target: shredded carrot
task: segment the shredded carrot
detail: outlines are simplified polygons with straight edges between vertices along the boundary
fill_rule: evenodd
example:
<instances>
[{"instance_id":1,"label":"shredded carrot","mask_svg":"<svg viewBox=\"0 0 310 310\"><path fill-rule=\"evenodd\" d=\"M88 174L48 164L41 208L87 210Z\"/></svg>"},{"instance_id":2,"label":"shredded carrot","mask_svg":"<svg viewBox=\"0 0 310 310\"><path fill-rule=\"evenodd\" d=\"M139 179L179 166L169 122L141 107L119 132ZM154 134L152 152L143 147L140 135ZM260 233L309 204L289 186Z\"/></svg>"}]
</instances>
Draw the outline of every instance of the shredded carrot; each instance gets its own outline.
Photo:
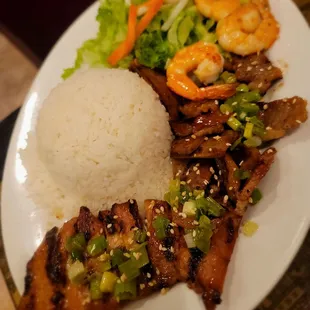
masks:
<instances>
[{"instance_id":1,"label":"shredded carrot","mask_svg":"<svg viewBox=\"0 0 310 310\"><path fill-rule=\"evenodd\" d=\"M125 41L120 44L111 54L108 58L108 61L110 65L115 66L119 61L130 53L134 46L134 45L136 38L137 15L137 8L135 5L131 5L129 9L128 22L128 30L127 35Z\"/></svg>"},{"instance_id":2,"label":"shredded carrot","mask_svg":"<svg viewBox=\"0 0 310 310\"><path fill-rule=\"evenodd\" d=\"M147 2L142 4L137 8L143 7L147 7L148 9L144 16L142 17L137 26L136 35L137 39L147 27L150 23L156 14L157 14L161 7L163 3L163 0L150 0Z\"/></svg>"}]
</instances>

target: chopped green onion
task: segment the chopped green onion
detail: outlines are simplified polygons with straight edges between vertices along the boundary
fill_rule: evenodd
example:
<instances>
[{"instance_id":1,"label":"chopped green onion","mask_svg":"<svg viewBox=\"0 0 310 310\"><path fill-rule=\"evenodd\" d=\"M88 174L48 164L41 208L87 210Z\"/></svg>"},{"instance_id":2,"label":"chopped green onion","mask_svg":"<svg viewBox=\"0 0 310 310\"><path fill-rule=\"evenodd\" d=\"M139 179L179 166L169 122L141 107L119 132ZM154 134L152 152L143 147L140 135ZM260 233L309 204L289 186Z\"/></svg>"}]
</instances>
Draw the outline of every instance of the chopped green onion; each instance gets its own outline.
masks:
<instances>
[{"instance_id":1,"label":"chopped green onion","mask_svg":"<svg viewBox=\"0 0 310 310\"><path fill-rule=\"evenodd\" d=\"M245 120L247 116L247 113L243 111L242 110L239 114L239 119L241 120Z\"/></svg>"},{"instance_id":2,"label":"chopped green onion","mask_svg":"<svg viewBox=\"0 0 310 310\"><path fill-rule=\"evenodd\" d=\"M73 249L71 253L71 257L74 261L77 260L82 261L83 259L83 252L79 250L74 249L74 251Z\"/></svg>"},{"instance_id":3,"label":"chopped green onion","mask_svg":"<svg viewBox=\"0 0 310 310\"><path fill-rule=\"evenodd\" d=\"M135 261L130 259L130 260L127 261L118 266L120 272L126 276L126 281L130 281L140 275L140 272L136 262Z\"/></svg>"},{"instance_id":4,"label":"chopped green onion","mask_svg":"<svg viewBox=\"0 0 310 310\"><path fill-rule=\"evenodd\" d=\"M197 248L199 248L202 252L206 253L209 251L210 245L210 241L212 234L212 225L210 220L204 215L202 215L199 220L199 226L195 229L195 233L194 240Z\"/></svg>"},{"instance_id":5,"label":"chopped green onion","mask_svg":"<svg viewBox=\"0 0 310 310\"><path fill-rule=\"evenodd\" d=\"M137 267L137 268L141 268L149 263L149 259L148 254L146 248L146 246L145 245L138 248L131 252L131 260L133 260Z\"/></svg>"},{"instance_id":6,"label":"chopped green onion","mask_svg":"<svg viewBox=\"0 0 310 310\"><path fill-rule=\"evenodd\" d=\"M206 197L208 198L200 198L195 201L196 202L196 206L198 213L198 218L200 214L204 215L210 215L216 217L217 217L221 216L224 210L224 208L219 204L211 197Z\"/></svg>"},{"instance_id":7,"label":"chopped green onion","mask_svg":"<svg viewBox=\"0 0 310 310\"><path fill-rule=\"evenodd\" d=\"M100 265L100 272L104 272L110 270L112 266L111 267L111 262L109 261L104 261L106 262L102 262Z\"/></svg>"},{"instance_id":8,"label":"chopped green onion","mask_svg":"<svg viewBox=\"0 0 310 310\"><path fill-rule=\"evenodd\" d=\"M242 142L242 137L239 138L234 142L230 148L231 152L232 151Z\"/></svg>"},{"instance_id":9,"label":"chopped green onion","mask_svg":"<svg viewBox=\"0 0 310 310\"><path fill-rule=\"evenodd\" d=\"M107 247L107 242L104 236L99 236L90 240L87 246L87 253L91 256L96 256L102 254Z\"/></svg>"},{"instance_id":10,"label":"chopped green onion","mask_svg":"<svg viewBox=\"0 0 310 310\"><path fill-rule=\"evenodd\" d=\"M114 288L117 280L117 276L114 273L110 272L104 272L101 279L100 286L100 291L104 293L110 293L114 291Z\"/></svg>"},{"instance_id":11,"label":"chopped green onion","mask_svg":"<svg viewBox=\"0 0 310 310\"><path fill-rule=\"evenodd\" d=\"M112 266L114 267L119 265L123 263L125 260L125 258L123 254L124 254L122 250L118 248L117 248L113 250L113 255L111 257Z\"/></svg>"},{"instance_id":12,"label":"chopped green onion","mask_svg":"<svg viewBox=\"0 0 310 310\"><path fill-rule=\"evenodd\" d=\"M203 198L205 194L205 191L203 190L195 190L194 189L193 194L195 198L196 199Z\"/></svg>"},{"instance_id":13,"label":"chopped green onion","mask_svg":"<svg viewBox=\"0 0 310 310\"><path fill-rule=\"evenodd\" d=\"M75 284L79 284L83 282L85 278L86 274L86 270L82 262L78 261L75 261L73 264L69 265L67 271L68 277L71 282Z\"/></svg>"},{"instance_id":14,"label":"chopped green onion","mask_svg":"<svg viewBox=\"0 0 310 310\"><path fill-rule=\"evenodd\" d=\"M221 75L220 77L224 82L228 84L235 83L237 80L235 74L231 73L227 71L224 71Z\"/></svg>"},{"instance_id":15,"label":"chopped green onion","mask_svg":"<svg viewBox=\"0 0 310 310\"><path fill-rule=\"evenodd\" d=\"M249 138L253 137L252 136L252 133L254 126L252 123L247 122L245 128L243 136L248 139Z\"/></svg>"},{"instance_id":16,"label":"chopped green onion","mask_svg":"<svg viewBox=\"0 0 310 310\"><path fill-rule=\"evenodd\" d=\"M227 125L231 127L234 131L238 131L242 126L241 122L236 119L236 118L232 116L228 119L227 124Z\"/></svg>"},{"instance_id":17,"label":"chopped green onion","mask_svg":"<svg viewBox=\"0 0 310 310\"><path fill-rule=\"evenodd\" d=\"M77 233L76 235L72 236L67 239L65 247L68 252L79 251L84 251L86 244L86 242L85 237L83 233Z\"/></svg>"},{"instance_id":18,"label":"chopped green onion","mask_svg":"<svg viewBox=\"0 0 310 310\"><path fill-rule=\"evenodd\" d=\"M101 299L103 295L101 290L100 289L100 278L96 276L92 280L91 278L90 285L90 296L92 300L97 300Z\"/></svg>"},{"instance_id":19,"label":"chopped green onion","mask_svg":"<svg viewBox=\"0 0 310 310\"><path fill-rule=\"evenodd\" d=\"M134 237L135 241L139 243L143 243L146 239L146 232L143 230L139 229L135 231L135 233Z\"/></svg>"},{"instance_id":20,"label":"chopped green onion","mask_svg":"<svg viewBox=\"0 0 310 310\"><path fill-rule=\"evenodd\" d=\"M234 171L234 177L237 179L242 180L247 179L251 177L251 175L250 171L245 170L241 169L236 169L238 170Z\"/></svg>"},{"instance_id":21,"label":"chopped green onion","mask_svg":"<svg viewBox=\"0 0 310 310\"><path fill-rule=\"evenodd\" d=\"M221 105L220 106L220 110L223 114L232 113L233 111L233 109L231 105L227 104L223 104Z\"/></svg>"},{"instance_id":22,"label":"chopped green onion","mask_svg":"<svg viewBox=\"0 0 310 310\"><path fill-rule=\"evenodd\" d=\"M186 242L188 248L195 248L196 246L193 235L193 232L192 231L184 235L184 238Z\"/></svg>"},{"instance_id":23,"label":"chopped green onion","mask_svg":"<svg viewBox=\"0 0 310 310\"><path fill-rule=\"evenodd\" d=\"M241 96L241 100L244 102L258 102L261 98L261 97L258 91L250 91L252 92L247 92L240 94Z\"/></svg>"},{"instance_id":24,"label":"chopped green onion","mask_svg":"<svg viewBox=\"0 0 310 310\"><path fill-rule=\"evenodd\" d=\"M173 209L174 207L178 208L180 196L181 196L180 189L181 189L180 184L180 179L178 178L175 179L170 181L169 190L170 191L166 193L164 197L165 201L167 201Z\"/></svg>"},{"instance_id":25,"label":"chopped green onion","mask_svg":"<svg viewBox=\"0 0 310 310\"><path fill-rule=\"evenodd\" d=\"M160 240L163 240L166 236L166 230L168 226L170 223L170 221L166 218L162 216L157 216L157 217L152 223L152 225L155 230L156 237Z\"/></svg>"},{"instance_id":26,"label":"chopped green onion","mask_svg":"<svg viewBox=\"0 0 310 310\"><path fill-rule=\"evenodd\" d=\"M252 199L252 204L254 205L259 202L262 198L262 194L260 190L257 188L255 188L253 192L251 197Z\"/></svg>"},{"instance_id":27,"label":"chopped green onion","mask_svg":"<svg viewBox=\"0 0 310 310\"><path fill-rule=\"evenodd\" d=\"M239 92L248 92L249 90L249 89L248 85L244 84L241 84L235 89Z\"/></svg>"},{"instance_id":28,"label":"chopped green onion","mask_svg":"<svg viewBox=\"0 0 310 310\"><path fill-rule=\"evenodd\" d=\"M114 294L117 300L119 301L123 300L127 300L134 299L136 296L136 282L134 279L133 281L127 282L116 282L114 290Z\"/></svg>"},{"instance_id":29,"label":"chopped green onion","mask_svg":"<svg viewBox=\"0 0 310 310\"><path fill-rule=\"evenodd\" d=\"M250 147L257 147L261 145L262 143L262 142L261 138L257 137L258 136L254 136L250 138L243 142L245 146Z\"/></svg>"},{"instance_id":30,"label":"chopped green onion","mask_svg":"<svg viewBox=\"0 0 310 310\"><path fill-rule=\"evenodd\" d=\"M240 105L240 109L243 113L244 112L248 114L255 115L258 113L259 109L258 105L257 105L254 103L241 103Z\"/></svg>"},{"instance_id":31,"label":"chopped green onion","mask_svg":"<svg viewBox=\"0 0 310 310\"><path fill-rule=\"evenodd\" d=\"M242 229L242 231L245 236L249 237L253 236L258 229L258 224L252 221L247 221L243 224Z\"/></svg>"},{"instance_id":32,"label":"chopped green onion","mask_svg":"<svg viewBox=\"0 0 310 310\"><path fill-rule=\"evenodd\" d=\"M185 202L183 206L183 213L184 213L188 216L194 216L196 213L196 202L192 200Z\"/></svg>"},{"instance_id":33,"label":"chopped green onion","mask_svg":"<svg viewBox=\"0 0 310 310\"><path fill-rule=\"evenodd\" d=\"M253 134L259 136L261 138L265 135L266 131L264 130L266 129L260 128L254 125L253 132Z\"/></svg>"},{"instance_id":34,"label":"chopped green onion","mask_svg":"<svg viewBox=\"0 0 310 310\"><path fill-rule=\"evenodd\" d=\"M257 116L253 116L246 119L246 120L250 122L256 126L263 129L265 128L264 124Z\"/></svg>"}]
</instances>

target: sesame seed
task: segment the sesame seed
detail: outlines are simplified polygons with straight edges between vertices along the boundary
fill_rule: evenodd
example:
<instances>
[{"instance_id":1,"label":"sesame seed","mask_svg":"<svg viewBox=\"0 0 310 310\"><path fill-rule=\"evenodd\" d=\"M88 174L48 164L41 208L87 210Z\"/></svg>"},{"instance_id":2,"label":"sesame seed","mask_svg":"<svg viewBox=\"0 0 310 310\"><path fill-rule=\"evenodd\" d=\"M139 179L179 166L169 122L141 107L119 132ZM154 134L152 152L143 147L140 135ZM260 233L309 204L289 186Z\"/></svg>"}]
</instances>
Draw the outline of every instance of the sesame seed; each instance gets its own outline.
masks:
<instances>
[{"instance_id":1,"label":"sesame seed","mask_svg":"<svg viewBox=\"0 0 310 310\"><path fill-rule=\"evenodd\" d=\"M119 279L116 281L119 285L121 283L120 279Z\"/></svg>"},{"instance_id":2,"label":"sesame seed","mask_svg":"<svg viewBox=\"0 0 310 310\"><path fill-rule=\"evenodd\" d=\"M177 224L173 222L172 223L171 221L170 226L175 227L177 227Z\"/></svg>"},{"instance_id":3,"label":"sesame seed","mask_svg":"<svg viewBox=\"0 0 310 310\"><path fill-rule=\"evenodd\" d=\"M233 190L233 189L232 185L230 188L229 186L229 190Z\"/></svg>"},{"instance_id":4,"label":"sesame seed","mask_svg":"<svg viewBox=\"0 0 310 310\"><path fill-rule=\"evenodd\" d=\"M249 201L249 203L253 203L253 200L250 196Z\"/></svg>"},{"instance_id":5,"label":"sesame seed","mask_svg":"<svg viewBox=\"0 0 310 310\"><path fill-rule=\"evenodd\" d=\"M268 105L266 103L263 107L264 110L267 110L268 109Z\"/></svg>"},{"instance_id":6,"label":"sesame seed","mask_svg":"<svg viewBox=\"0 0 310 310\"><path fill-rule=\"evenodd\" d=\"M190 139L186 138L188 139L185 139L186 142L190 141Z\"/></svg>"},{"instance_id":7,"label":"sesame seed","mask_svg":"<svg viewBox=\"0 0 310 310\"><path fill-rule=\"evenodd\" d=\"M149 273L147 273L147 278L151 278L151 274Z\"/></svg>"},{"instance_id":8,"label":"sesame seed","mask_svg":"<svg viewBox=\"0 0 310 310\"><path fill-rule=\"evenodd\" d=\"M193 237L197 236L196 235L196 230L194 230L193 233Z\"/></svg>"},{"instance_id":9,"label":"sesame seed","mask_svg":"<svg viewBox=\"0 0 310 310\"><path fill-rule=\"evenodd\" d=\"M170 233L173 234L174 234L174 230L172 229L170 229Z\"/></svg>"},{"instance_id":10,"label":"sesame seed","mask_svg":"<svg viewBox=\"0 0 310 310\"><path fill-rule=\"evenodd\" d=\"M218 181L217 184L218 187L220 187L220 181Z\"/></svg>"},{"instance_id":11,"label":"sesame seed","mask_svg":"<svg viewBox=\"0 0 310 310\"><path fill-rule=\"evenodd\" d=\"M145 284L140 284L140 288L142 291L145 287Z\"/></svg>"},{"instance_id":12,"label":"sesame seed","mask_svg":"<svg viewBox=\"0 0 310 310\"><path fill-rule=\"evenodd\" d=\"M187 182L187 184L190 184L191 183L191 179L190 178Z\"/></svg>"},{"instance_id":13,"label":"sesame seed","mask_svg":"<svg viewBox=\"0 0 310 310\"><path fill-rule=\"evenodd\" d=\"M198 176L200 174L200 170L197 170L196 173Z\"/></svg>"},{"instance_id":14,"label":"sesame seed","mask_svg":"<svg viewBox=\"0 0 310 310\"><path fill-rule=\"evenodd\" d=\"M195 220L193 221L193 225L199 225L199 222Z\"/></svg>"},{"instance_id":15,"label":"sesame seed","mask_svg":"<svg viewBox=\"0 0 310 310\"><path fill-rule=\"evenodd\" d=\"M181 172L180 173L180 169L176 174L177 178L179 176Z\"/></svg>"},{"instance_id":16,"label":"sesame seed","mask_svg":"<svg viewBox=\"0 0 310 310\"><path fill-rule=\"evenodd\" d=\"M262 72L265 70L262 68L259 70Z\"/></svg>"},{"instance_id":17,"label":"sesame seed","mask_svg":"<svg viewBox=\"0 0 310 310\"><path fill-rule=\"evenodd\" d=\"M114 251L112 249L110 252L110 256L113 256Z\"/></svg>"},{"instance_id":18,"label":"sesame seed","mask_svg":"<svg viewBox=\"0 0 310 310\"><path fill-rule=\"evenodd\" d=\"M209 151L212 152L212 148L209 148Z\"/></svg>"},{"instance_id":19,"label":"sesame seed","mask_svg":"<svg viewBox=\"0 0 310 310\"><path fill-rule=\"evenodd\" d=\"M209 182L206 180L205 180L202 182L206 185L208 185Z\"/></svg>"},{"instance_id":20,"label":"sesame seed","mask_svg":"<svg viewBox=\"0 0 310 310\"><path fill-rule=\"evenodd\" d=\"M110 224L107 225L107 228L111 228L112 226L111 222Z\"/></svg>"},{"instance_id":21,"label":"sesame seed","mask_svg":"<svg viewBox=\"0 0 310 310\"><path fill-rule=\"evenodd\" d=\"M273 153L273 149L269 149L268 148L267 153Z\"/></svg>"},{"instance_id":22,"label":"sesame seed","mask_svg":"<svg viewBox=\"0 0 310 310\"><path fill-rule=\"evenodd\" d=\"M242 165L244 161L242 160L239 164L240 167Z\"/></svg>"},{"instance_id":23,"label":"sesame seed","mask_svg":"<svg viewBox=\"0 0 310 310\"><path fill-rule=\"evenodd\" d=\"M162 288L161 290L161 294L164 295L167 293L168 289L166 288Z\"/></svg>"},{"instance_id":24,"label":"sesame seed","mask_svg":"<svg viewBox=\"0 0 310 310\"><path fill-rule=\"evenodd\" d=\"M128 279L127 278L125 274L123 273L120 278L121 281L124 282Z\"/></svg>"},{"instance_id":25,"label":"sesame seed","mask_svg":"<svg viewBox=\"0 0 310 310\"><path fill-rule=\"evenodd\" d=\"M149 238L151 235L149 231L146 232L148 233L146 233Z\"/></svg>"},{"instance_id":26,"label":"sesame seed","mask_svg":"<svg viewBox=\"0 0 310 310\"><path fill-rule=\"evenodd\" d=\"M272 66L269 66L267 69L270 71L272 68Z\"/></svg>"},{"instance_id":27,"label":"sesame seed","mask_svg":"<svg viewBox=\"0 0 310 310\"><path fill-rule=\"evenodd\" d=\"M196 167L197 166L193 167L193 171L197 171L199 169Z\"/></svg>"},{"instance_id":28,"label":"sesame seed","mask_svg":"<svg viewBox=\"0 0 310 310\"><path fill-rule=\"evenodd\" d=\"M191 138L196 139L196 135L191 135Z\"/></svg>"},{"instance_id":29,"label":"sesame seed","mask_svg":"<svg viewBox=\"0 0 310 310\"><path fill-rule=\"evenodd\" d=\"M258 61L254 61L250 64L254 65L258 64Z\"/></svg>"},{"instance_id":30,"label":"sesame seed","mask_svg":"<svg viewBox=\"0 0 310 310\"><path fill-rule=\"evenodd\" d=\"M287 102L287 101L286 97L284 100L283 98L283 102Z\"/></svg>"},{"instance_id":31,"label":"sesame seed","mask_svg":"<svg viewBox=\"0 0 310 310\"><path fill-rule=\"evenodd\" d=\"M215 172L214 168L212 167L209 168L209 169L212 174L216 173Z\"/></svg>"},{"instance_id":32,"label":"sesame seed","mask_svg":"<svg viewBox=\"0 0 310 310\"><path fill-rule=\"evenodd\" d=\"M101 228L99 232L100 232L101 235L103 232L103 228Z\"/></svg>"},{"instance_id":33,"label":"sesame seed","mask_svg":"<svg viewBox=\"0 0 310 310\"><path fill-rule=\"evenodd\" d=\"M155 211L157 214L160 214L160 210L156 208Z\"/></svg>"},{"instance_id":34,"label":"sesame seed","mask_svg":"<svg viewBox=\"0 0 310 310\"><path fill-rule=\"evenodd\" d=\"M296 120L297 123L301 124L302 122L300 120Z\"/></svg>"},{"instance_id":35,"label":"sesame seed","mask_svg":"<svg viewBox=\"0 0 310 310\"><path fill-rule=\"evenodd\" d=\"M262 82L258 84L258 88L261 88L263 84Z\"/></svg>"},{"instance_id":36,"label":"sesame seed","mask_svg":"<svg viewBox=\"0 0 310 310\"><path fill-rule=\"evenodd\" d=\"M225 111L227 112L224 114L229 115L230 114L229 111Z\"/></svg>"},{"instance_id":37,"label":"sesame seed","mask_svg":"<svg viewBox=\"0 0 310 310\"><path fill-rule=\"evenodd\" d=\"M213 102L217 105L220 103L218 102L220 101L216 100Z\"/></svg>"},{"instance_id":38,"label":"sesame seed","mask_svg":"<svg viewBox=\"0 0 310 310\"><path fill-rule=\"evenodd\" d=\"M207 141L208 139L208 137L204 137L204 140Z\"/></svg>"},{"instance_id":39,"label":"sesame seed","mask_svg":"<svg viewBox=\"0 0 310 310\"><path fill-rule=\"evenodd\" d=\"M210 189L210 190L211 195L214 191L213 189Z\"/></svg>"},{"instance_id":40,"label":"sesame seed","mask_svg":"<svg viewBox=\"0 0 310 310\"><path fill-rule=\"evenodd\" d=\"M295 104L297 100L295 99L297 98L294 98L292 103Z\"/></svg>"},{"instance_id":41,"label":"sesame seed","mask_svg":"<svg viewBox=\"0 0 310 310\"><path fill-rule=\"evenodd\" d=\"M159 269L157 267L156 269L156 274L159 275L160 273Z\"/></svg>"},{"instance_id":42,"label":"sesame seed","mask_svg":"<svg viewBox=\"0 0 310 310\"><path fill-rule=\"evenodd\" d=\"M214 136L213 139L217 140L217 141L221 139L221 137L217 135L218 136Z\"/></svg>"},{"instance_id":43,"label":"sesame seed","mask_svg":"<svg viewBox=\"0 0 310 310\"><path fill-rule=\"evenodd\" d=\"M162 245L160 243L159 248L159 250L162 250Z\"/></svg>"},{"instance_id":44,"label":"sesame seed","mask_svg":"<svg viewBox=\"0 0 310 310\"><path fill-rule=\"evenodd\" d=\"M237 67L240 68L242 65L240 62Z\"/></svg>"},{"instance_id":45,"label":"sesame seed","mask_svg":"<svg viewBox=\"0 0 310 310\"><path fill-rule=\"evenodd\" d=\"M173 211L177 213L178 211L179 210L175 207L173 207Z\"/></svg>"},{"instance_id":46,"label":"sesame seed","mask_svg":"<svg viewBox=\"0 0 310 310\"><path fill-rule=\"evenodd\" d=\"M124 253L123 255L128 258L130 258L130 254L128 253Z\"/></svg>"},{"instance_id":47,"label":"sesame seed","mask_svg":"<svg viewBox=\"0 0 310 310\"><path fill-rule=\"evenodd\" d=\"M189 175L189 171L187 171L186 174L187 177Z\"/></svg>"},{"instance_id":48,"label":"sesame seed","mask_svg":"<svg viewBox=\"0 0 310 310\"><path fill-rule=\"evenodd\" d=\"M167 248L166 247L162 247L162 251L167 251Z\"/></svg>"},{"instance_id":49,"label":"sesame seed","mask_svg":"<svg viewBox=\"0 0 310 310\"><path fill-rule=\"evenodd\" d=\"M147 283L150 284L148 285L152 287L154 284L151 282Z\"/></svg>"},{"instance_id":50,"label":"sesame seed","mask_svg":"<svg viewBox=\"0 0 310 310\"><path fill-rule=\"evenodd\" d=\"M181 181L180 183L181 185L185 185L187 183L185 181Z\"/></svg>"},{"instance_id":51,"label":"sesame seed","mask_svg":"<svg viewBox=\"0 0 310 310\"><path fill-rule=\"evenodd\" d=\"M190 192L189 191L189 195L191 198L193 194Z\"/></svg>"},{"instance_id":52,"label":"sesame seed","mask_svg":"<svg viewBox=\"0 0 310 310\"><path fill-rule=\"evenodd\" d=\"M183 191L181 195L184 197L185 195L186 197L186 191Z\"/></svg>"},{"instance_id":53,"label":"sesame seed","mask_svg":"<svg viewBox=\"0 0 310 310\"><path fill-rule=\"evenodd\" d=\"M238 168L234 168L233 171L236 171L237 169Z\"/></svg>"},{"instance_id":54,"label":"sesame seed","mask_svg":"<svg viewBox=\"0 0 310 310\"><path fill-rule=\"evenodd\" d=\"M228 195L225 195L223 199L223 202L226 203L227 203L228 199Z\"/></svg>"},{"instance_id":55,"label":"sesame seed","mask_svg":"<svg viewBox=\"0 0 310 310\"><path fill-rule=\"evenodd\" d=\"M251 71L252 69L251 65L250 67L249 65L246 70L247 71Z\"/></svg>"},{"instance_id":56,"label":"sesame seed","mask_svg":"<svg viewBox=\"0 0 310 310\"><path fill-rule=\"evenodd\" d=\"M223 171L219 170L219 174L221 177L222 172Z\"/></svg>"},{"instance_id":57,"label":"sesame seed","mask_svg":"<svg viewBox=\"0 0 310 310\"><path fill-rule=\"evenodd\" d=\"M193 157L197 157L197 156L196 152L193 156Z\"/></svg>"},{"instance_id":58,"label":"sesame seed","mask_svg":"<svg viewBox=\"0 0 310 310\"><path fill-rule=\"evenodd\" d=\"M232 104L233 106L237 105L237 102L233 102Z\"/></svg>"},{"instance_id":59,"label":"sesame seed","mask_svg":"<svg viewBox=\"0 0 310 310\"><path fill-rule=\"evenodd\" d=\"M228 146L228 147L232 145L233 144L227 143L226 142L226 146Z\"/></svg>"},{"instance_id":60,"label":"sesame seed","mask_svg":"<svg viewBox=\"0 0 310 310\"><path fill-rule=\"evenodd\" d=\"M268 127L267 125L266 130L271 130L272 129L269 125Z\"/></svg>"},{"instance_id":61,"label":"sesame seed","mask_svg":"<svg viewBox=\"0 0 310 310\"><path fill-rule=\"evenodd\" d=\"M160 207L161 212L163 212L163 214L165 210L163 206Z\"/></svg>"},{"instance_id":62,"label":"sesame seed","mask_svg":"<svg viewBox=\"0 0 310 310\"><path fill-rule=\"evenodd\" d=\"M200 163L198 163L194 166L199 167L200 165Z\"/></svg>"},{"instance_id":63,"label":"sesame seed","mask_svg":"<svg viewBox=\"0 0 310 310\"><path fill-rule=\"evenodd\" d=\"M218 177L215 173L214 175L214 179L217 180L218 180Z\"/></svg>"},{"instance_id":64,"label":"sesame seed","mask_svg":"<svg viewBox=\"0 0 310 310\"><path fill-rule=\"evenodd\" d=\"M171 251L173 254L174 250L174 249L171 245L170 249L170 253Z\"/></svg>"}]
</instances>

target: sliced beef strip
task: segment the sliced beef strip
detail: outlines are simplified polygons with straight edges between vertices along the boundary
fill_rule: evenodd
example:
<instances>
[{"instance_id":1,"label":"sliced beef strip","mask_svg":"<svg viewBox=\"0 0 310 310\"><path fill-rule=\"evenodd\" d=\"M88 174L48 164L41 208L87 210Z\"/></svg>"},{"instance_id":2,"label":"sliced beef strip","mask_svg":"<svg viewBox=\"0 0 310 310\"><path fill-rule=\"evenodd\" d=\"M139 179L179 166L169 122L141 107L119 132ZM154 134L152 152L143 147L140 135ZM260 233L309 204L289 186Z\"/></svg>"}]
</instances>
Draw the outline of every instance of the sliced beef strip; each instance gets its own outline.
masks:
<instances>
[{"instance_id":1,"label":"sliced beef strip","mask_svg":"<svg viewBox=\"0 0 310 310\"><path fill-rule=\"evenodd\" d=\"M192 125L193 129L193 133L195 134L200 131L207 127L212 127L225 124L228 120L230 116L222 113L219 110L215 111L216 112L201 115L195 118Z\"/></svg>"},{"instance_id":2,"label":"sliced beef strip","mask_svg":"<svg viewBox=\"0 0 310 310\"><path fill-rule=\"evenodd\" d=\"M276 153L276 148L269 148L264 151L260 158L259 163L253 171L251 177L247 181L242 189L238 192L237 197L237 202L235 211L237 215L243 216L247 208L247 206L254 190L258 185L261 180L262 180L269 170L274 161Z\"/></svg>"},{"instance_id":3,"label":"sliced beef strip","mask_svg":"<svg viewBox=\"0 0 310 310\"><path fill-rule=\"evenodd\" d=\"M266 141L276 139L283 137L288 131L294 129L298 127L307 120L308 116L307 109L307 101L302 98L295 96L295 97L278 100L273 101L268 103L261 103L262 111L260 116L265 125L266 129L266 133L262 140Z\"/></svg>"},{"instance_id":4,"label":"sliced beef strip","mask_svg":"<svg viewBox=\"0 0 310 310\"><path fill-rule=\"evenodd\" d=\"M202 113L214 112L219 109L218 108L218 101L216 100L207 100L203 101L192 101L183 105L180 105L179 108L180 111L185 117L190 118L196 117L200 115Z\"/></svg>"},{"instance_id":5,"label":"sliced beef strip","mask_svg":"<svg viewBox=\"0 0 310 310\"><path fill-rule=\"evenodd\" d=\"M171 157L172 157L180 155L188 155L192 153L201 145L204 140L204 138L203 137L189 136L191 137L174 139L171 145Z\"/></svg>"},{"instance_id":6,"label":"sliced beef strip","mask_svg":"<svg viewBox=\"0 0 310 310\"><path fill-rule=\"evenodd\" d=\"M138 63L136 59L131 63L130 70L137 73L141 77L150 85L159 96L162 103L165 107L170 116L170 120L177 120L179 117L179 113L178 109L179 101L180 100L177 95L170 90L167 85L167 80L165 75L159 72L152 69L146 67Z\"/></svg>"},{"instance_id":7,"label":"sliced beef strip","mask_svg":"<svg viewBox=\"0 0 310 310\"><path fill-rule=\"evenodd\" d=\"M267 91L277 80L282 79L282 73L280 69L274 66L264 54L260 53L261 54L253 54L245 57L241 57L234 55L231 62L226 62L225 67L230 71L234 71L236 75L237 81L242 82L249 83L249 88L252 90L258 90L261 94L265 94Z\"/></svg>"}]
</instances>

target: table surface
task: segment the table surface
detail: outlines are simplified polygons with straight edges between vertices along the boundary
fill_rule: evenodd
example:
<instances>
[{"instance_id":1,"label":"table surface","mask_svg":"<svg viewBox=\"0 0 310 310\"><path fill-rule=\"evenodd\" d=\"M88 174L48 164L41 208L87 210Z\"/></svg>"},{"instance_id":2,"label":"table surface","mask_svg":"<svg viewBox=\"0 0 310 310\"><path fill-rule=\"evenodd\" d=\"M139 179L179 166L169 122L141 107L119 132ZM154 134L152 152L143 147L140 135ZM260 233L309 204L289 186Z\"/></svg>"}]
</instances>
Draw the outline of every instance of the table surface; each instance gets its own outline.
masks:
<instances>
[{"instance_id":1,"label":"table surface","mask_svg":"<svg viewBox=\"0 0 310 310\"><path fill-rule=\"evenodd\" d=\"M308 233L303 245L289 268L277 285L272 291L257 308L256 310L310 310L310 233ZM11 43L0 33L0 121L21 105L24 97L38 69ZM14 310L14 305L12 298L16 304L19 299L19 295L16 290L5 262L3 253L2 242L0 237L0 265L2 270L4 270L4 278L0 271L0 301L2 310ZM310 0L294 0L295 1L310 25ZM1 146L2 131L0 137L0 150ZM8 120L8 126L14 124ZM11 295L9 294L10 289Z\"/></svg>"}]
</instances>

